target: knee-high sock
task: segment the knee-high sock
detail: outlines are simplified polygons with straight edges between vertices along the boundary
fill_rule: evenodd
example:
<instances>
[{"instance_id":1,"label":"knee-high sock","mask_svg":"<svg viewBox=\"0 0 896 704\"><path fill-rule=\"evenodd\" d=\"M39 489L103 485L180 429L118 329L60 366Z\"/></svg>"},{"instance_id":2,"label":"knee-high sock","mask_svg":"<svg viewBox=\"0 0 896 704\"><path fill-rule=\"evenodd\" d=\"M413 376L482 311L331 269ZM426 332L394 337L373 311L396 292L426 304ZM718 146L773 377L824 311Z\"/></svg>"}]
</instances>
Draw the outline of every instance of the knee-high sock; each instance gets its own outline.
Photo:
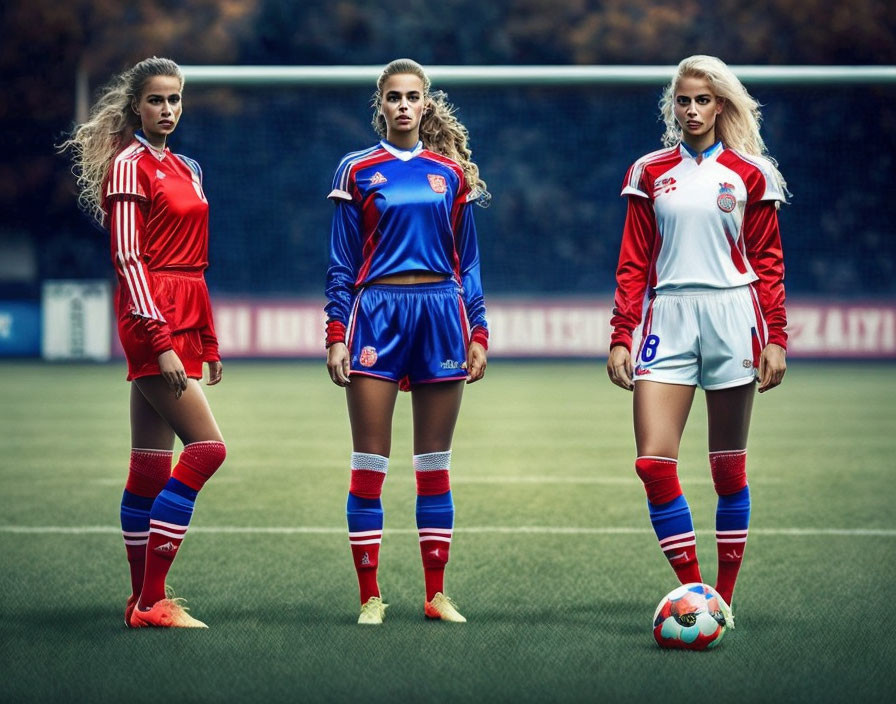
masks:
<instances>
[{"instance_id":1,"label":"knee-high sock","mask_svg":"<svg viewBox=\"0 0 896 704\"><path fill-rule=\"evenodd\" d=\"M354 452L351 458L351 478L346 510L350 546L359 584L360 599L362 604L374 596L380 596L377 575L379 550L382 538L384 516L381 498L382 489L388 469L388 458L380 455Z\"/></svg>"},{"instance_id":2,"label":"knee-high sock","mask_svg":"<svg viewBox=\"0 0 896 704\"><path fill-rule=\"evenodd\" d=\"M421 454L413 457L417 489L416 516L421 554L424 572L426 600L431 601L435 594L444 591L444 571L448 561L453 530L454 508L449 478L451 451L447 451Z\"/></svg>"},{"instance_id":3,"label":"knee-high sock","mask_svg":"<svg viewBox=\"0 0 896 704\"><path fill-rule=\"evenodd\" d=\"M711 452L709 458L714 484L718 497L716 520L716 537L718 561L718 572L716 590L730 605L739 570L741 566L747 540L751 506L750 493L746 477L746 450Z\"/></svg>"},{"instance_id":4,"label":"knee-high sock","mask_svg":"<svg viewBox=\"0 0 896 704\"><path fill-rule=\"evenodd\" d=\"M635 468L638 475L644 483L647 495L649 516L661 548L682 584L693 582L702 582L696 552L696 540L691 513L687 502L681 490L677 474L677 460L670 458L646 456L636 458Z\"/></svg>"},{"instance_id":5,"label":"knee-high sock","mask_svg":"<svg viewBox=\"0 0 896 704\"><path fill-rule=\"evenodd\" d=\"M154 501L150 513L150 531L147 545L145 574L139 606L149 607L165 597L164 585L167 574L182 542L190 521L198 492L224 461L226 454L225 443L214 441L204 441L186 445L183 450L169 480Z\"/></svg>"},{"instance_id":6,"label":"knee-high sock","mask_svg":"<svg viewBox=\"0 0 896 704\"><path fill-rule=\"evenodd\" d=\"M128 476L121 502L120 517L122 530L130 571L133 596L139 596L142 589L149 532L150 512L153 501L168 481L171 471L172 451L135 448L131 450Z\"/></svg>"}]
</instances>

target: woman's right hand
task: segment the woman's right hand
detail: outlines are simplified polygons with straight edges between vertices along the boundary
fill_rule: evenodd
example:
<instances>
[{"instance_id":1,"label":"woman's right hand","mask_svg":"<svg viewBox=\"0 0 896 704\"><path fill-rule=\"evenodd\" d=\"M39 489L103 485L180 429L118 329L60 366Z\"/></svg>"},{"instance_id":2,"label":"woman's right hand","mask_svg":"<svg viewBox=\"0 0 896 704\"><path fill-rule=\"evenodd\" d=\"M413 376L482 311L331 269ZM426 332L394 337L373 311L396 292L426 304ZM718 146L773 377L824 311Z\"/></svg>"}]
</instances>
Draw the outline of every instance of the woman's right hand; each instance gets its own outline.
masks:
<instances>
[{"instance_id":1,"label":"woman's right hand","mask_svg":"<svg viewBox=\"0 0 896 704\"><path fill-rule=\"evenodd\" d=\"M610 379L613 383L622 388L628 390L633 390L634 387L632 379L633 370L630 351L623 345L617 345L611 348L607 364L607 372Z\"/></svg>"},{"instance_id":2,"label":"woman's right hand","mask_svg":"<svg viewBox=\"0 0 896 704\"><path fill-rule=\"evenodd\" d=\"M162 377L174 392L178 400L187 388L188 379L183 364L177 354L172 350L168 350L158 355L158 362Z\"/></svg>"},{"instance_id":3,"label":"woman's right hand","mask_svg":"<svg viewBox=\"0 0 896 704\"><path fill-rule=\"evenodd\" d=\"M327 364L328 372L333 383L339 386L344 387L350 384L350 356L346 345L342 342L335 342L328 347L327 354Z\"/></svg>"}]
</instances>

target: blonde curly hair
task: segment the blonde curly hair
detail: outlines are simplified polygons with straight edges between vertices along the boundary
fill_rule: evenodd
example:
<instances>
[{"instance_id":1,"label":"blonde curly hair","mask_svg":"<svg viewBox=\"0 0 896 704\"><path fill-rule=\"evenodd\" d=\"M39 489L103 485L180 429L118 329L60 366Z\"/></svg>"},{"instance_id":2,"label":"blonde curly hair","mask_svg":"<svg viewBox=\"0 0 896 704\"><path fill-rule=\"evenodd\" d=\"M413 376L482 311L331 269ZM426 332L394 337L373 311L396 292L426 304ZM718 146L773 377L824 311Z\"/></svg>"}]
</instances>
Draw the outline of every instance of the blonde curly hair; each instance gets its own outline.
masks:
<instances>
[{"instance_id":1,"label":"blonde curly hair","mask_svg":"<svg viewBox=\"0 0 896 704\"><path fill-rule=\"evenodd\" d=\"M414 75L421 79L424 89L425 109L420 125L420 138L425 148L456 161L462 168L467 186L476 198L479 205L486 207L491 199L486 182L481 178L478 167L471 157L471 151L468 145L469 137L468 131L455 115L456 108L448 101L446 93L432 90L430 80L422 66L411 59L404 58L394 60L385 66L377 81L377 87L371 102L373 108L372 125L381 138L386 136L386 121L381 112L383 97L383 86L388 78L395 75Z\"/></svg>"},{"instance_id":2,"label":"blonde curly hair","mask_svg":"<svg viewBox=\"0 0 896 704\"><path fill-rule=\"evenodd\" d=\"M68 139L58 146L59 151L71 151L73 155L73 172L76 176L79 193L78 204L102 225L104 221L102 206L102 186L112 161L118 152L132 140L134 134L140 127L140 118L131 107L139 99L148 79L159 76L173 77L179 79L181 91L185 82L179 66L173 60L151 56L117 76L100 91L100 96L91 110L88 121L76 126Z\"/></svg>"},{"instance_id":3,"label":"blonde curly hair","mask_svg":"<svg viewBox=\"0 0 896 704\"><path fill-rule=\"evenodd\" d=\"M662 143L669 148L682 141L682 131L674 116L674 105L675 93L681 80L686 77L705 79L716 98L724 101L724 109L715 119L715 135L725 146L747 155L764 157L770 162L780 182L783 192L787 193L786 182L777 167L777 162L770 156L760 133L761 114L760 105L749 93L730 68L717 57L705 55L694 55L684 59L679 63L675 74L664 90L659 104L661 115L666 127Z\"/></svg>"}]
</instances>

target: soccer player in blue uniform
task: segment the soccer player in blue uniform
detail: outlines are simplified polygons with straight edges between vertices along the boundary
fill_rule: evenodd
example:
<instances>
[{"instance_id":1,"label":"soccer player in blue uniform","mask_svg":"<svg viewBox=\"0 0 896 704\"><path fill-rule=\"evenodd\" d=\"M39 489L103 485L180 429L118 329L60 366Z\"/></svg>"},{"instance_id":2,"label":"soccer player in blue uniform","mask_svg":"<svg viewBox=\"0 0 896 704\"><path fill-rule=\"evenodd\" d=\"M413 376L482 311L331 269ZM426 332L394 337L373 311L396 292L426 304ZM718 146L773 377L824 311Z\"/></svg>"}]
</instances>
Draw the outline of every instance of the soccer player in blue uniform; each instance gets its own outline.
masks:
<instances>
[{"instance_id":1,"label":"soccer player in blue uniform","mask_svg":"<svg viewBox=\"0 0 896 704\"><path fill-rule=\"evenodd\" d=\"M424 612L427 618L463 623L465 619L444 592L444 574L452 538L454 511L449 478L452 439L465 383L479 381L485 373L488 336L472 202L487 205L490 196L467 147L467 133L442 92L433 92L422 66L407 58L388 63L378 79L374 102L373 126L384 139L371 148L346 155L338 166L329 198L335 203L327 278L327 366L332 381L346 390L353 445L347 515L350 544L360 588L361 624L382 624L385 611L377 580L378 558L383 529L381 494L391 451L391 422L399 388L411 391L414 429L413 455L417 492L416 514L426 591Z\"/></svg>"}]
</instances>

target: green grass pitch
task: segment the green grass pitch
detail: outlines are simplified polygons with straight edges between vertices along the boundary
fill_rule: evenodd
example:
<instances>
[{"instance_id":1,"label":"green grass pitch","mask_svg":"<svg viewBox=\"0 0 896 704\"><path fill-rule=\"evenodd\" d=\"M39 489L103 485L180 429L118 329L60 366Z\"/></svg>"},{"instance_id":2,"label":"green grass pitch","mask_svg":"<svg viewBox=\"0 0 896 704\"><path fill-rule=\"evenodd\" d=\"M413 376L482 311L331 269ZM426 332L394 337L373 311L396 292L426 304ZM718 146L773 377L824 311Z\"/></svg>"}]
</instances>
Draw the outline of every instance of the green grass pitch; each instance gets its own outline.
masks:
<instances>
[{"instance_id":1,"label":"green grass pitch","mask_svg":"<svg viewBox=\"0 0 896 704\"><path fill-rule=\"evenodd\" d=\"M228 363L222 384L207 392L228 444L228 461L200 496L190 532L168 579L210 631L130 631L120 622L128 587L125 553L116 523L128 452L127 386L122 366L0 363L0 701L133 702L511 702L874 701L896 692L896 511L896 365L815 364L793 360L783 387L756 399L748 462L753 498L751 537L735 600L737 627L716 651L701 653L662 651L653 644L649 622L658 599L676 584L649 528L643 490L633 471L630 395L610 385L601 363L516 363L494 360L484 381L468 388L453 447L452 481L458 517L446 587L470 621L465 626L427 622L422 615L422 578L414 520L409 398L399 398L390 471L383 497L387 513L379 579L390 608L382 628L357 627L358 602L344 519L350 444L343 392L330 383L322 363ZM698 392L681 451L681 479L693 511L705 581L715 577L714 500L706 456L703 397Z\"/></svg>"}]
</instances>

